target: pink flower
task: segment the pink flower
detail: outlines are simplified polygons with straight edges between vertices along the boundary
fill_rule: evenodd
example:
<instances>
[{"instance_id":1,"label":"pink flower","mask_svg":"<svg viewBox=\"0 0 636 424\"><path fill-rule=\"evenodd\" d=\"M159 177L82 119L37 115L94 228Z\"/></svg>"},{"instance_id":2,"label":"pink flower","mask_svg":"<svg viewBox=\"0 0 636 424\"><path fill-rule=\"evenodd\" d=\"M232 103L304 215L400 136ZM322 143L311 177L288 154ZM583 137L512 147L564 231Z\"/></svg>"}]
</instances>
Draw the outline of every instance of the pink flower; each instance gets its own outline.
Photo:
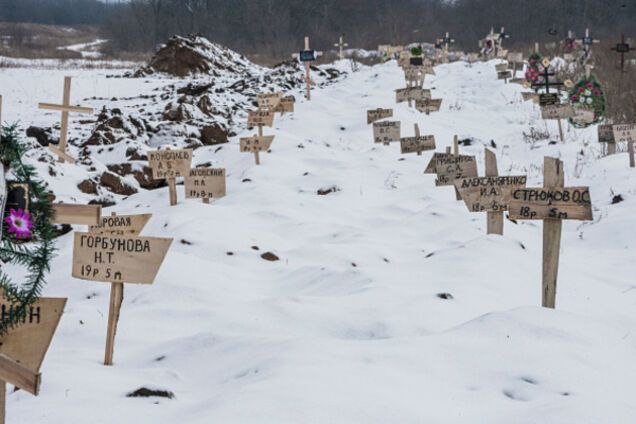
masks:
<instances>
[{"instance_id":1,"label":"pink flower","mask_svg":"<svg viewBox=\"0 0 636 424\"><path fill-rule=\"evenodd\" d=\"M578 96L574 95L572 96L571 97L571 101L576 102L578 101Z\"/></svg>"},{"instance_id":2,"label":"pink flower","mask_svg":"<svg viewBox=\"0 0 636 424\"><path fill-rule=\"evenodd\" d=\"M14 209L10 209L9 216L5 218L5 221L8 225L8 229L9 233L14 233L17 239L24 238L29 238L31 235L31 230L33 227L33 222L31 221L29 212L19 209L16 212Z\"/></svg>"},{"instance_id":3,"label":"pink flower","mask_svg":"<svg viewBox=\"0 0 636 424\"><path fill-rule=\"evenodd\" d=\"M594 86L592 82L588 82L587 84L587 88L590 89L592 89Z\"/></svg>"},{"instance_id":4,"label":"pink flower","mask_svg":"<svg viewBox=\"0 0 636 424\"><path fill-rule=\"evenodd\" d=\"M581 94L583 94L585 92L585 88L581 87L578 89L578 93Z\"/></svg>"},{"instance_id":5,"label":"pink flower","mask_svg":"<svg viewBox=\"0 0 636 424\"><path fill-rule=\"evenodd\" d=\"M601 91L598 89L596 89L593 91L593 95L597 97L600 97L601 95Z\"/></svg>"}]
</instances>

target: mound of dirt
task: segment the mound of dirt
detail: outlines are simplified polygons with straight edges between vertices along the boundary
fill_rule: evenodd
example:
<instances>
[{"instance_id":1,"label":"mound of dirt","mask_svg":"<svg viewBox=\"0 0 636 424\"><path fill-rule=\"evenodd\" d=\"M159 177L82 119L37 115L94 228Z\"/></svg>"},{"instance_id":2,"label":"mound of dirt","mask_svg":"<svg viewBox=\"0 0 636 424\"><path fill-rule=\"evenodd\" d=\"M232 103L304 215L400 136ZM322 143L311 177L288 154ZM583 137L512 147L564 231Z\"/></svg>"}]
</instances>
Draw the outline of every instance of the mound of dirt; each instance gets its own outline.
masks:
<instances>
[{"instance_id":1,"label":"mound of dirt","mask_svg":"<svg viewBox=\"0 0 636 424\"><path fill-rule=\"evenodd\" d=\"M139 69L130 76L137 77L144 77L158 72L181 77L187 77L204 75L217 76L229 76L237 78L243 78L250 75L259 67L243 56L223 46L211 42L204 37L196 36L183 37L174 35L152 58L147 65Z\"/></svg>"}]
</instances>

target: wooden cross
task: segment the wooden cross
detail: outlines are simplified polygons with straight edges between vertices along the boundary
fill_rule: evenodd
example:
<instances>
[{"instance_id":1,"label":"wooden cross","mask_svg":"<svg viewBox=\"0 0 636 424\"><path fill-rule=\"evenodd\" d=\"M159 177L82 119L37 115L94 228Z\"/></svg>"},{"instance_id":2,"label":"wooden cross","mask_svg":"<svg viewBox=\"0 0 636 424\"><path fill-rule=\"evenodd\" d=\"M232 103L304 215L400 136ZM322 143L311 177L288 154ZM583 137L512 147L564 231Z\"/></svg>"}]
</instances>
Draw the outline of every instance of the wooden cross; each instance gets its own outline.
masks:
<instances>
[{"instance_id":1,"label":"wooden cross","mask_svg":"<svg viewBox=\"0 0 636 424\"><path fill-rule=\"evenodd\" d=\"M506 33L505 32L505 28L503 27L501 27L501 29L498 35L498 40L497 38L498 43L498 47L501 48L503 43L503 40L511 37L510 36L510 35Z\"/></svg>"},{"instance_id":2,"label":"wooden cross","mask_svg":"<svg viewBox=\"0 0 636 424\"><path fill-rule=\"evenodd\" d=\"M545 88L545 97L549 97L550 91L550 87L557 87L557 94L552 99L551 104L558 103L558 94L559 90L565 83L561 81L550 81L550 76L555 76L555 72L550 72L549 68L550 66L549 59L545 58L542 64L544 68L544 71L542 75L543 79L543 82L536 83L531 86L537 92L541 88ZM557 119L560 138L561 142L563 142L564 138L561 120ZM541 97L540 102L541 104Z\"/></svg>"},{"instance_id":3,"label":"wooden cross","mask_svg":"<svg viewBox=\"0 0 636 424\"><path fill-rule=\"evenodd\" d=\"M344 59L344 55L343 48L350 46L346 43L344 43L344 35L341 35L339 38L339 42L335 44L334 43L334 47L338 47L339 49L339 59L342 60Z\"/></svg>"},{"instance_id":4,"label":"wooden cross","mask_svg":"<svg viewBox=\"0 0 636 424\"><path fill-rule=\"evenodd\" d=\"M522 188L514 191L509 207L509 215L511 219L524 220L543 220L543 261L542 284L542 307L555 308L556 292L562 225L562 220L568 219L581 220L592 220L593 216L589 191L589 187L576 187L566 188L564 182L563 162L557 158L544 157L544 188Z\"/></svg>"},{"instance_id":5,"label":"wooden cross","mask_svg":"<svg viewBox=\"0 0 636 424\"><path fill-rule=\"evenodd\" d=\"M309 37L306 36L304 40L304 50L299 53L293 54L292 57L296 58L304 64L306 73L305 77L306 81L306 96L307 100L311 100L311 67L310 63L314 61L324 53L319 51L311 50L309 46Z\"/></svg>"},{"instance_id":6,"label":"wooden cross","mask_svg":"<svg viewBox=\"0 0 636 424\"><path fill-rule=\"evenodd\" d=\"M58 156L58 161L73 163L74 159L67 154L66 150L68 134L68 127L69 113L76 113L89 114L93 113L93 108L87 107L76 107L70 105L71 87L71 77L67 76L64 80L63 101L61 105L46 103L39 103L39 108L47 110L61 111L62 115L61 119L60 136L59 144L57 148L53 146L49 145L49 149Z\"/></svg>"},{"instance_id":7,"label":"wooden cross","mask_svg":"<svg viewBox=\"0 0 636 424\"><path fill-rule=\"evenodd\" d=\"M584 64L589 59L591 52L591 48L593 44L601 43L600 42L600 40L597 40L590 36L590 32L589 28L586 28L585 33L585 35L581 40L583 46L584 54Z\"/></svg>"},{"instance_id":8,"label":"wooden cross","mask_svg":"<svg viewBox=\"0 0 636 424\"><path fill-rule=\"evenodd\" d=\"M610 50L617 52L620 56L620 66L621 72L625 72L624 68L625 64L625 55L632 51L636 49L632 48L629 43L626 42L624 34L622 34L620 43L619 43L614 47ZM1 96L0 99L1 102Z\"/></svg>"},{"instance_id":9,"label":"wooden cross","mask_svg":"<svg viewBox=\"0 0 636 424\"><path fill-rule=\"evenodd\" d=\"M444 38L442 39L442 43L444 47L444 62L448 64L449 58L449 50L450 44L455 43L454 39L450 38L449 32L446 32Z\"/></svg>"}]
</instances>

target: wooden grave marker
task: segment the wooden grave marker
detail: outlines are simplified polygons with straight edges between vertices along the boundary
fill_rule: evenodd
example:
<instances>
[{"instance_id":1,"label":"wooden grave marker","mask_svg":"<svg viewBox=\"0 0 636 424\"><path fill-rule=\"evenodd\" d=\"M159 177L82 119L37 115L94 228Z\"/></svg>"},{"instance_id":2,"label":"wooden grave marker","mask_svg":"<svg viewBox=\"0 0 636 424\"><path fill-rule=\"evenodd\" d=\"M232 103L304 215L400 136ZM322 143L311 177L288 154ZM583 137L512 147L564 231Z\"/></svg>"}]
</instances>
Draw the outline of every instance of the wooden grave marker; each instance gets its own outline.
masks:
<instances>
[{"instance_id":1,"label":"wooden grave marker","mask_svg":"<svg viewBox=\"0 0 636 424\"><path fill-rule=\"evenodd\" d=\"M257 93L257 104L259 110L266 110L275 112L281 101L283 96L280 92L274 93Z\"/></svg>"},{"instance_id":2,"label":"wooden grave marker","mask_svg":"<svg viewBox=\"0 0 636 424\"><path fill-rule=\"evenodd\" d=\"M348 47L349 46L348 44L344 42L344 34L339 37L339 42L335 44L334 43L334 47L338 47L339 49L339 60L343 60L344 58L344 47Z\"/></svg>"},{"instance_id":3,"label":"wooden grave marker","mask_svg":"<svg viewBox=\"0 0 636 424\"><path fill-rule=\"evenodd\" d=\"M455 40L451 38L449 32L446 32L444 37L440 40L443 46L443 62L445 63L449 63L449 49L451 44L455 43Z\"/></svg>"},{"instance_id":4,"label":"wooden grave marker","mask_svg":"<svg viewBox=\"0 0 636 424\"><path fill-rule=\"evenodd\" d=\"M70 102L71 92L71 76L64 77L63 101L61 105L48 103L39 103L39 109L58 111L62 112L61 113L60 139L57 147L50 145L48 146L51 151L58 156L58 162L65 162L74 163L75 161L66 151L67 146L68 132L69 113L92 114L93 112L93 108L87 107L71 106Z\"/></svg>"},{"instance_id":5,"label":"wooden grave marker","mask_svg":"<svg viewBox=\"0 0 636 424\"><path fill-rule=\"evenodd\" d=\"M256 165L260 165L260 151L267 151L270 147L275 136L263 136L263 127L273 127L274 113L275 112L267 110L248 111L248 120L247 127L249 128L258 127L258 133L256 136L243 138L240 139L240 152L250 152L254 154Z\"/></svg>"},{"instance_id":6,"label":"wooden grave marker","mask_svg":"<svg viewBox=\"0 0 636 424\"><path fill-rule=\"evenodd\" d=\"M404 137L400 139L401 154L417 153L418 156L420 156L422 151L434 150L436 148L434 135L429 135L421 136L420 133L419 125L415 122L414 127L415 137Z\"/></svg>"},{"instance_id":7,"label":"wooden grave marker","mask_svg":"<svg viewBox=\"0 0 636 424\"><path fill-rule=\"evenodd\" d=\"M118 215L113 213L109 216L102 217L99 224L89 226L89 232L93 234L124 236L138 236L143 229L152 217L152 214L144 214Z\"/></svg>"},{"instance_id":8,"label":"wooden grave marker","mask_svg":"<svg viewBox=\"0 0 636 424\"><path fill-rule=\"evenodd\" d=\"M184 178L186 198L193 198L202 199L204 203L209 203L210 199L224 197L226 194L226 172L225 168L194 168L190 170L190 174Z\"/></svg>"},{"instance_id":9,"label":"wooden grave marker","mask_svg":"<svg viewBox=\"0 0 636 424\"><path fill-rule=\"evenodd\" d=\"M598 134L598 142L605 146L603 150L604 150L607 155L616 154L617 147L614 136L613 125L611 124L602 124L597 126Z\"/></svg>"},{"instance_id":10,"label":"wooden grave marker","mask_svg":"<svg viewBox=\"0 0 636 424\"><path fill-rule=\"evenodd\" d=\"M453 154L448 146L446 153L435 153L431 159L424 172L427 174L436 174L437 178L435 182L435 186L454 186L455 179L469 177L477 177L477 166L475 157L467 155L459 155L458 135L454 135ZM461 200L460 194L455 187L456 200Z\"/></svg>"},{"instance_id":11,"label":"wooden grave marker","mask_svg":"<svg viewBox=\"0 0 636 424\"><path fill-rule=\"evenodd\" d=\"M5 335L0 339L0 424L5 423L6 409L6 383L11 384L33 395L38 396L41 378L40 369L64 310L67 300L66 298L40 298L29 306L24 317L19 325L9 329ZM9 316L13 313L13 306L3 294L0 303L0 308L3 318Z\"/></svg>"},{"instance_id":12,"label":"wooden grave marker","mask_svg":"<svg viewBox=\"0 0 636 424\"><path fill-rule=\"evenodd\" d=\"M620 68L621 72L625 72L625 55L636 49L632 48L629 43L627 43L626 39L624 34L621 34L621 39L619 43L614 47L610 49L620 55Z\"/></svg>"},{"instance_id":13,"label":"wooden grave marker","mask_svg":"<svg viewBox=\"0 0 636 424\"><path fill-rule=\"evenodd\" d=\"M436 112L440 110L443 99L428 99L424 99L415 101L415 106L418 111L427 115L433 112Z\"/></svg>"},{"instance_id":14,"label":"wooden grave marker","mask_svg":"<svg viewBox=\"0 0 636 424\"><path fill-rule=\"evenodd\" d=\"M117 216L113 213L110 220L103 220L101 225L92 232L79 232L74 234L74 241L72 271L72 277L84 280L111 283L107 334L104 361L104 365L109 366L113 364L115 338L123 300L124 283L133 284L152 284L172 242L173 238L140 237L138 235L150 218L146 215L138 219L126 220L124 215L117 220Z\"/></svg>"},{"instance_id":15,"label":"wooden grave marker","mask_svg":"<svg viewBox=\"0 0 636 424\"><path fill-rule=\"evenodd\" d=\"M411 104L411 102L419 100L428 99L432 98L432 94L430 89L424 89L420 87L414 86L416 87L408 87L395 90L396 96L396 103L409 102L409 107Z\"/></svg>"},{"instance_id":16,"label":"wooden grave marker","mask_svg":"<svg viewBox=\"0 0 636 424\"><path fill-rule=\"evenodd\" d=\"M393 116L393 109L388 109L378 108L371 110L367 110L367 124L373 123L382 119L389 118Z\"/></svg>"},{"instance_id":17,"label":"wooden grave marker","mask_svg":"<svg viewBox=\"0 0 636 424\"><path fill-rule=\"evenodd\" d=\"M300 62L304 64L305 68L306 92L306 96L307 100L311 100L311 62L316 61L318 57L324 53L309 48L309 37L306 36L304 39L304 49L297 53L291 56L297 58Z\"/></svg>"},{"instance_id":18,"label":"wooden grave marker","mask_svg":"<svg viewBox=\"0 0 636 424\"><path fill-rule=\"evenodd\" d=\"M550 61L545 57L542 63L544 70L542 75L544 79L543 82L530 85L536 90L543 88L546 92L540 95L540 100L542 115L542 119L556 119L558 123L559 134L561 142L565 141L562 128L561 119L572 117L574 115L574 111L571 106L558 104L559 102L558 92L565 83L560 81L550 81L550 76L555 76L555 72L550 72ZM550 93L550 87L557 87L557 93Z\"/></svg>"},{"instance_id":19,"label":"wooden grave marker","mask_svg":"<svg viewBox=\"0 0 636 424\"><path fill-rule=\"evenodd\" d=\"M498 172L496 158L495 154L489 149L485 149L485 177L474 177L458 179L454 181L455 186L470 212L487 212L487 234L494 234L503 235L503 229L504 225L503 212L508 210L508 205L511 199L513 190L526 186L527 176L498 176Z\"/></svg>"},{"instance_id":20,"label":"wooden grave marker","mask_svg":"<svg viewBox=\"0 0 636 424\"><path fill-rule=\"evenodd\" d=\"M583 46L584 56L584 60L583 64L587 63L587 62L591 56L591 49L594 43L595 44L600 43L600 40L595 39L590 35L590 31L587 27L585 31L585 35L581 40L581 42Z\"/></svg>"},{"instance_id":21,"label":"wooden grave marker","mask_svg":"<svg viewBox=\"0 0 636 424\"><path fill-rule=\"evenodd\" d=\"M156 180L166 179L169 186L170 205L173 206L177 204L176 178L184 176L188 174L191 167L192 157L192 149L169 149L165 150L148 151L149 164L151 168L153 179Z\"/></svg>"},{"instance_id":22,"label":"wooden grave marker","mask_svg":"<svg viewBox=\"0 0 636 424\"><path fill-rule=\"evenodd\" d=\"M581 220L593 220L593 215L590 196L589 187L565 187L564 180L563 163L560 159L544 157L544 188L524 188L513 191L512 199L509 205L509 215L511 219L520 220L543 220L543 256L542 289L542 306L548 308L555 308L557 280L562 226L562 220L568 219Z\"/></svg>"},{"instance_id":23,"label":"wooden grave marker","mask_svg":"<svg viewBox=\"0 0 636 424\"><path fill-rule=\"evenodd\" d=\"M293 96L284 96L286 97L282 97L278 105L274 110L275 113L281 113L282 116L286 113L293 113L294 111L295 99Z\"/></svg>"},{"instance_id":24,"label":"wooden grave marker","mask_svg":"<svg viewBox=\"0 0 636 424\"><path fill-rule=\"evenodd\" d=\"M388 146L391 142L399 142L401 135L401 121L383 121L381 122L373 122L373 131L374 143L381 143Z\"/></svg>"},{"instance_id":25,"label":"wooden grave marker","mask_svg":"<svg viewBox=\"0 0 636 424\"><path fill-rule=\"evenodd\" d=\"M623 124L619 125L613 125L613 135L616 143L621 142L626 142L628 147L629 161L630 167L632 168L636 167L635 155L634 150L634 144L636 141L636 124Z\"/></svg>"},{"instance_id":26,"label":"wooden grave marker","mask_svg":"<svg viewBox=\"0 0 636 424\"><path fill-rule=\"evenodd\" d=\"M101 218L101 205L90 205L68 204L59 203L51 206L54 214L53 222L57 224L78 225L95 225L99 223Z\"/></svg>"},{"instance_id":27,"label":"wooden grave marker","mask_svg":"<svg viewBox=\"0 0 636 424\"><path fill-rule=\"evenodd\" d=\"M508 69L508 63L506 62L501 62L503 63L496 64L495 67L497 74L497 78L501 80L503 79L506 83L508 83L508 79L512 78L512 74Z\"/></svg>"}]
</instances>

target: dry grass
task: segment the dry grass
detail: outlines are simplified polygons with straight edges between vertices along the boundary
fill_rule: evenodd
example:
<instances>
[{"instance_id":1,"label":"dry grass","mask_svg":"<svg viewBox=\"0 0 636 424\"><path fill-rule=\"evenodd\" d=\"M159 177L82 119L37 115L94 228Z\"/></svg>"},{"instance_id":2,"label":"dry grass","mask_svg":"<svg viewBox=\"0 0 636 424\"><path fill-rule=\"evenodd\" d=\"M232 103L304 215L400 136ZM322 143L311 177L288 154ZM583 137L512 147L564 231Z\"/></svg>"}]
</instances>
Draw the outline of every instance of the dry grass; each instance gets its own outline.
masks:
<instances>
[{"instance_id":1,"label":"dry grass","mask_svg":"<svg viewBox=\"0 0 636 424\"><path fill-rule=\"evenodd\" d=\"M99 37L98 29L90 26L67 27L26 23L16 23L0 22L0 55L15 58L40 59L44 58L61 59L77 59L82 57L80 53L62 49L57 47L90 42Z\"/></svg>"}]
</instances>

